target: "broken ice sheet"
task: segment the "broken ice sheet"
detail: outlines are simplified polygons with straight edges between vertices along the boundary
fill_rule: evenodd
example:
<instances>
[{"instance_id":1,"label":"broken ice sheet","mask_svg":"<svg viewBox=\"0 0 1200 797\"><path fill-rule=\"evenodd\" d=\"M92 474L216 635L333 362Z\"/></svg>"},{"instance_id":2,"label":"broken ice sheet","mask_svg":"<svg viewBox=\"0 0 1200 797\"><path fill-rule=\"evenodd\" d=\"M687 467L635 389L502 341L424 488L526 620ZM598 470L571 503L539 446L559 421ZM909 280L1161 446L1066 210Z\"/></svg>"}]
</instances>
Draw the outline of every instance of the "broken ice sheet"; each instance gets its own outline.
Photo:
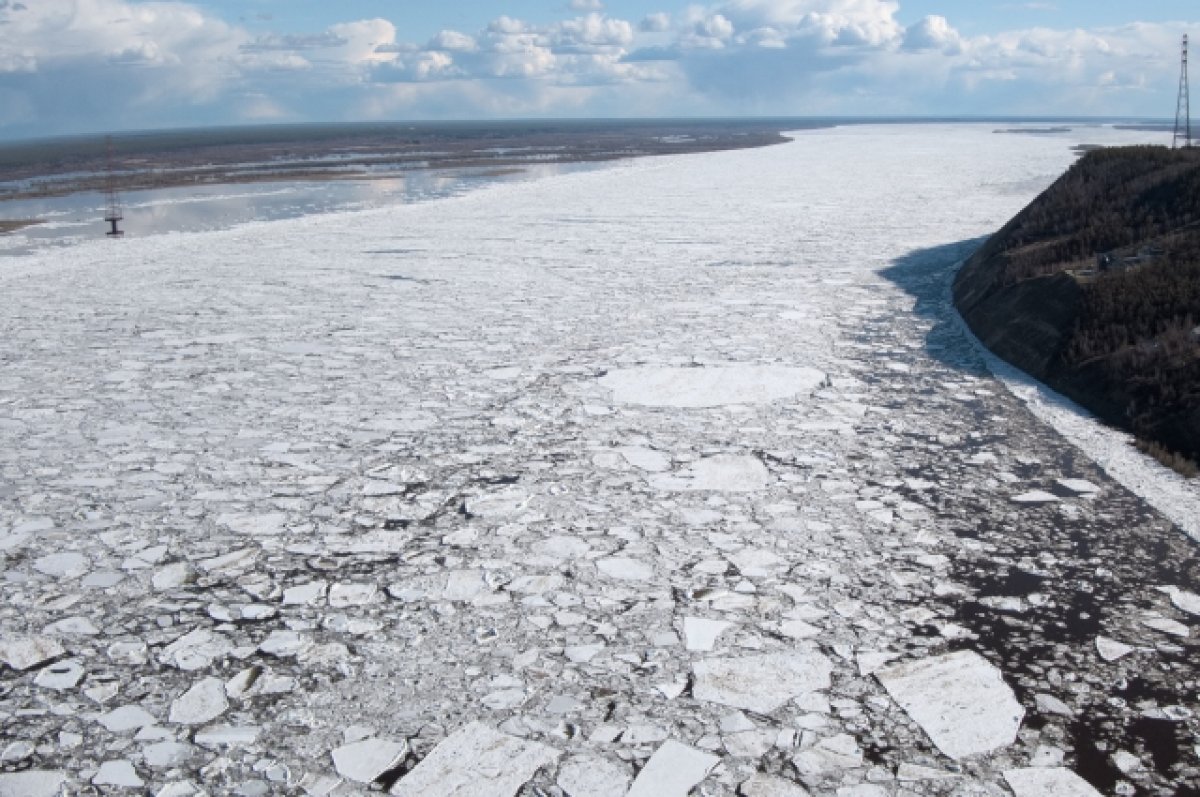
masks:
<instances>
[{"instance_id":1,"label":"broken ice sheet","mask_svg":"<svg viewBox=\"0 0 1200 797\"><path fill-rule=\"evenodd\" d=\"M748 710L768 715L792 699L809 692L826 689L830 686L831 662L820 652L809 650L796 650L777 653L737 658L718 658L701 661L693 665L694 684L692 693L697 699Z\"/></svg>"},{"instance_id":2,"label":"broken ice sheet","mask_svg":"<svg viewBox=\"0 0 1200 797\"><path fill-rule=\"evenodd\" d=\"M923 729L938 748L949 757L957 759L1013 744L1025 713L998 669L974 651L960 651L952 654L912 661L878 671L874 674L891 696Z\"/></svg>"},{"instance_id":3,"label":"broken ice sheet","mask_svg":"<svg viewBox=\"0 0 1200 797\"><path fill-rule=\"evenodd\" d=\"M541 768L557 761L562 752L546 745L521 739L501 733L478 721L458 729L438 745L392 788L390 794L402 797L510 797Z\"/></svg>"},{"instance_id":4,"label":"broken ice sheet","mask_svg":"<svg viewBox=\"0 0 1200 797\"><path fill-rule=\"evenodd\" d=\"M601 384L613 391L613 398L616 402L660 407L701 408L735 404L765 403L809 392L821 385L825 378L823 373L813 368L770 365L732 365L721 367L700 367L688 368L648 367L612 371L600 379Z\"/></svg>"}]
</instances>

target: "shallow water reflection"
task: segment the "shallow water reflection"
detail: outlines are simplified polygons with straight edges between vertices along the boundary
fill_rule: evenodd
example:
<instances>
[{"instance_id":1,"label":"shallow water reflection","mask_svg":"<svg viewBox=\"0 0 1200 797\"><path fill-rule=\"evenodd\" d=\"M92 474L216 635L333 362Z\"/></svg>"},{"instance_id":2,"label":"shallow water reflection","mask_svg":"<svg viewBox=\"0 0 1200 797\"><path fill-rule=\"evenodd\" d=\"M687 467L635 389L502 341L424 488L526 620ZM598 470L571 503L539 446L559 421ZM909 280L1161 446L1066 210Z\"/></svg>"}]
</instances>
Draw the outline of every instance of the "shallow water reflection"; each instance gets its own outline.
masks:
<instances>
[{"instance_id":1,"label":"shallow water reflection","mask_svg":"<svg viewBox=\"0 0 1200 797\"><path fill-rule=\"evenodd\" d=\"M130 192L122 195L124 218L121 226L128 237L141 237L171 232L225 229L249 222L278 220L316 214L350 211L423 201L457 195L497 182L524 181L565 173L603 168L604 163L576 163L572 164L539 164L516 169L477 169L421 171L368 179L272 182L248 184L224 184L168 188ZM0 203L0 219L36 219L43 222L0 237L0 255L25 254L47 245L64 245L104 236L108 226L104 223L105 197L98 192Z\"/></svg>"}]
</instances>

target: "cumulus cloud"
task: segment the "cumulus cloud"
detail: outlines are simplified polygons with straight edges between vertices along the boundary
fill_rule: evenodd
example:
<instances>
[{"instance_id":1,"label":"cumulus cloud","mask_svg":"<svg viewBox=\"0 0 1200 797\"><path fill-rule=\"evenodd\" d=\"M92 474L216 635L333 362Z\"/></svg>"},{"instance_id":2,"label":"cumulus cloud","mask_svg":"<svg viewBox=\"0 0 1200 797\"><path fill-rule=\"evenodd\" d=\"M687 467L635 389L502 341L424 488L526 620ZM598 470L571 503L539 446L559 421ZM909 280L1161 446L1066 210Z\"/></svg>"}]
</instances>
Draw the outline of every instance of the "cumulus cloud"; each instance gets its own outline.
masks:
<instances>
[{"instance_id":1,"label":"cumulus cloud","mask_svg":"<svg viewBox=\"0 0 1200 797\"><path fill-rule=\"evenodd\" d=\"M585 17L564 21L552 26L548 32L551 43L558 49L572 51L590 51L599 48L616 48L628 46L633 41L633 29L628 21L604 17L597 14L590 14Z\"/></svg>"},{"instance_id":2,"label":"cumulus cloud","mask_svg":"<svg viewBox=\"0 0 1200 797\"><path fill-rule=\"evenodd\" d=\"M815 38L826 44L866 44L878 46L895 41L901 34L902 28L895 18L900 5L890 0L731 0L716 7L717 12L729 19L740 30L751 30L765 28L786 32L788 36Z\"/></svg>"},{"instance_id":3,"label":"cumulus cloud","mask_svg":"<svg viewBox=\"0 0 1200 797\"><path fill-rule=\"evenodd\" d=\"M960 34L949 23L945 17L934 15L930 15L905 30L903 42L903 48L910 50L941 50L949 54L956 54L961 51L962 41Z\"/></svg>"},{"instance_id":4,"label":"cumulus cloud","mask_svg":"<svg viewBox=\"0 0 1200 797\"><path fill-rule=\"evenodd\" d=\"M432 39L428 46L428 50L439 50L453 52L471 52L477 49L477 42L472 36L453 30L442 30Z\"/></svg>"},{"instance_id":5,"label":"cumulus cloud","mask_svg":"<svg viewBox=\"0 0 1200 797\"><path fill-rule=\"evenodd\" d=\"M709 0L650 14L633 22L603 13L601 2L580 0L559 5L563 18L535 23L500 15L480 30L443 29L426 41L407 40L389 19L346 20L320 31L254 34L187 3L128 0L59 0L55 2L0 0L0 137L17 131L58 132L53 122L123 127L265 119L344 118L414 114L455 117L529 114L915 114L928 113L1047 114L1111 113L1161 115L1173 96L1179 26L1139 24L1090 30L1027 29L968 36L956 29L953 14L932 15L904 26L895 0Z\"/></svg>"}]
</instances>

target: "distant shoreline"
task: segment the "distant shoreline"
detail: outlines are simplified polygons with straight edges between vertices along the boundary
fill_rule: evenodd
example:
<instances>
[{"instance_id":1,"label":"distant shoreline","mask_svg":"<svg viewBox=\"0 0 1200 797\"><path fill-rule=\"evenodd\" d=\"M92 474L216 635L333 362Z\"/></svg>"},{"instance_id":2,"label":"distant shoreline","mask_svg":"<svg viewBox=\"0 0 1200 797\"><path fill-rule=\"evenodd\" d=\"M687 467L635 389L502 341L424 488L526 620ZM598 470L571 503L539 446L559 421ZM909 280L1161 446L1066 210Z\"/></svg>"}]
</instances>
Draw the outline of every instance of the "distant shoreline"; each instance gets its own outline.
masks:
<instances>
[{"instance_id":1,"label":"distant shoreline","mask_svg":"<svg viewBox=\"0 0 1200 797\"><path fill-rule=\"evenodd\" d=\"M508 171L549 164L595 163L650 156L698 153L773 145L787 141L782 131L792 126L780 123L714 122L697 123L482 125L415 126L279 129L272 136L248 128L241 137L227 130L162 133L112 138L110 153L105 140L26 142L0 147L0 217L5 201L67 196L87 192L104 192L111 184L120 192L168 188L277 182L395 179L416 172L475 169Z\"/></svg>"},{"instance_id":2,"label":"distant shoreline","mask_svg":"<svg viewBox=\"0 0 1200 797\"><path fill-rule=\"evenodd\" d=\"M27 227L43 223L42 221L35 219L26 219L6 220L0 219L0 235L14 232Z\"/></svg>"},{"instance_id":3,"label":"distant shoreline","mask_svg":"<svg viewBox=\"0 0 1200 797\"><path fill-rule=\"evenodd\" d=\"M751 119L647 119L525 120L311 124L131 132L0 142L0 217L5 201L65 196L107 190L111 170L119 191L275 182L388 179L419 171L479 168L521 168L533 165L603 162L658 155L687 154L766 146L786 141L785 131L850 125L971 123L1009 125L1159 125L1151 120L1120 118L1041 118L775 117Z\"/></svg>"}]
</instances>

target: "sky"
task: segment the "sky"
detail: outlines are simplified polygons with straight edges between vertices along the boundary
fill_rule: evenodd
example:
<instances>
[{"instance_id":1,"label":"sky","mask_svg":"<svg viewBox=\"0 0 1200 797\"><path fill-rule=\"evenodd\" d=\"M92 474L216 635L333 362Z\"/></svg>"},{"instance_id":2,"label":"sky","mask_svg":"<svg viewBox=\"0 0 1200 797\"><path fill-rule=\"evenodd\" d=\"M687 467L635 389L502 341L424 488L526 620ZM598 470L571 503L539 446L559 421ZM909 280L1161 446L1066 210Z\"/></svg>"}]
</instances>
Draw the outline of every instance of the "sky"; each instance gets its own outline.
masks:
<instances>
[{"instance_id":1,"label":"sky","mask_svg":"<svg viewBox=\"0 0 1200 797\"><path fill-rule=\"evenodd\" d=\"M1200 38L1200 4L1193 0L1042 0L724 0L694 3L657 0L198 0L190 2L144 2L140 0L0 0L0 140L92 132L218 125L372 120L691 116L1104 116L1173 118L1178 85L1180 37Z\"/></svg>"}]
</instances>

